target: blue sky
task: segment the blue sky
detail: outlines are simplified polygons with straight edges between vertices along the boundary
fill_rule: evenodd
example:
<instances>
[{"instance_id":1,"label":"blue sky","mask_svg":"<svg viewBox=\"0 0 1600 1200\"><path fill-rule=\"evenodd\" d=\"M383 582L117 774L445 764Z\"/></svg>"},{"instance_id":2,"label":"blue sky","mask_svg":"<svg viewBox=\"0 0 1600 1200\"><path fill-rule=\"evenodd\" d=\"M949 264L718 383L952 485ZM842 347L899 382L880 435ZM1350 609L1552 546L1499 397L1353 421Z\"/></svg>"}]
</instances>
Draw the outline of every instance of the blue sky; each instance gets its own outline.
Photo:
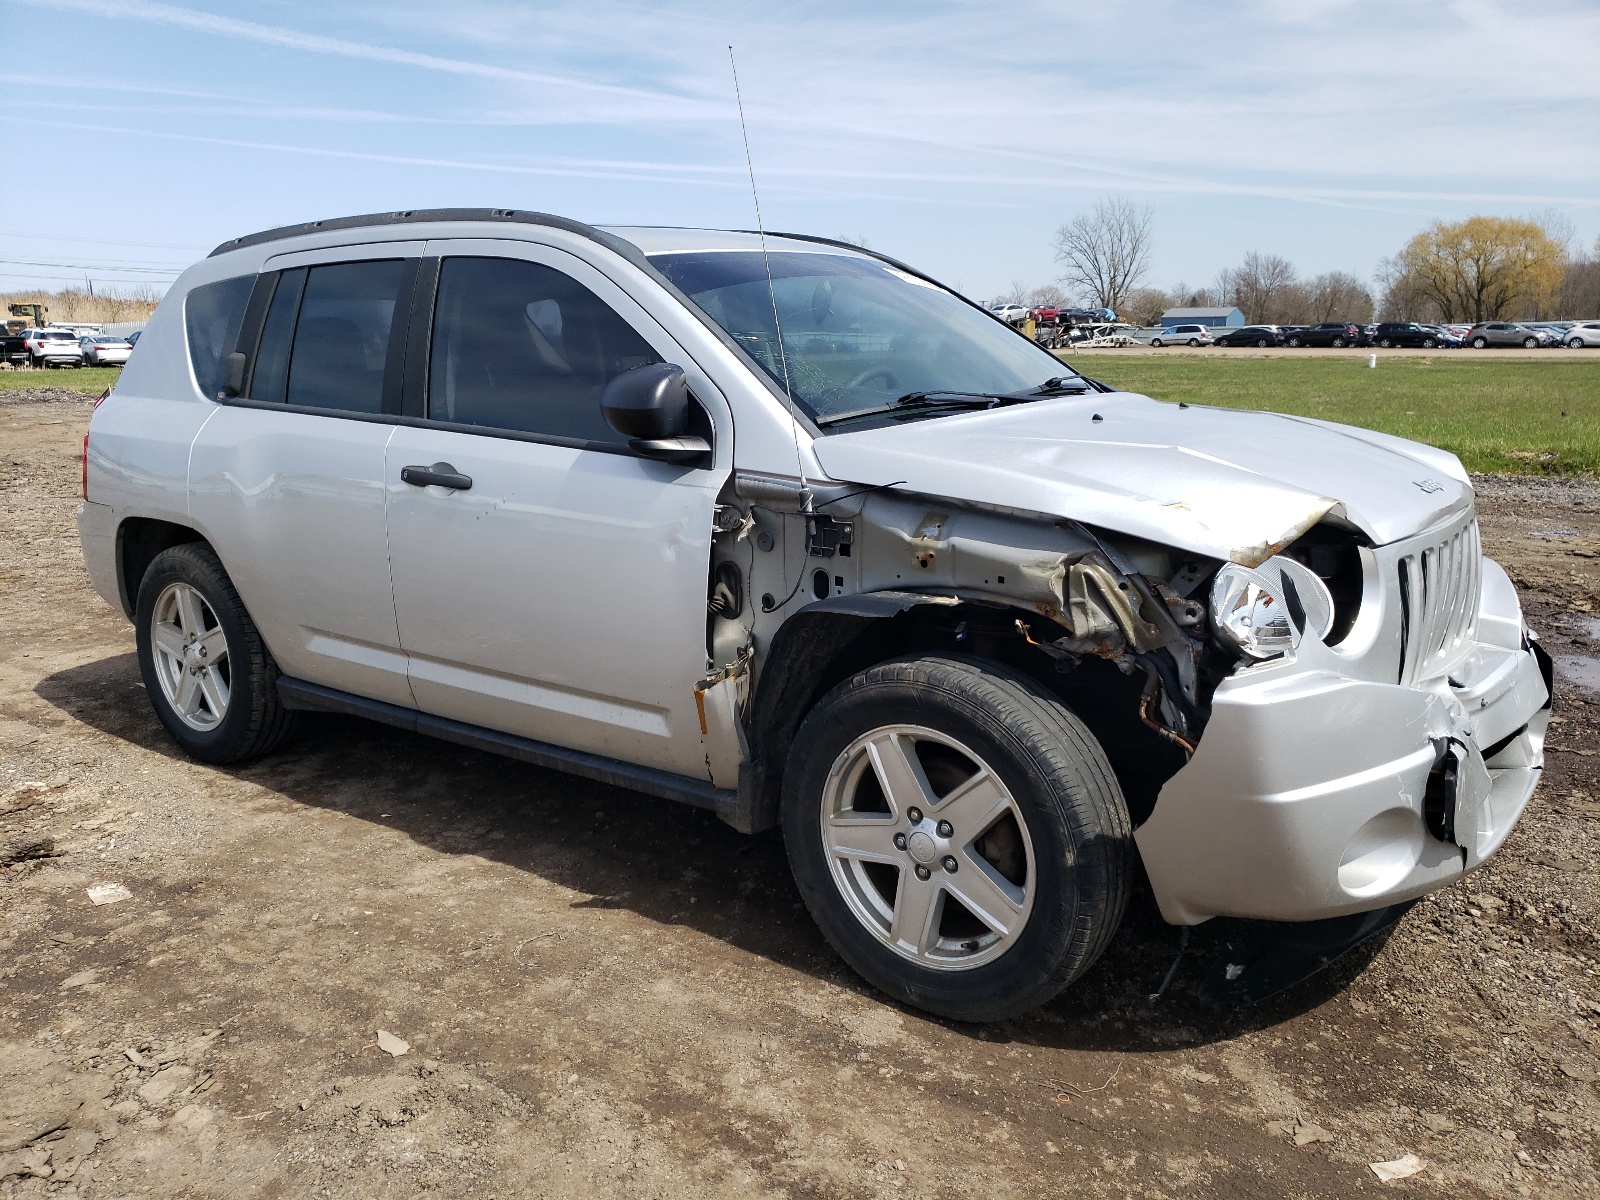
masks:
<instances>
[{"instance_id":1,"label":"blue sky","mask_svg":"<svg viewBox=\"0 0 1600 1200\"><path fill-rule=\"evenodd\" d=\"M726 49L735 45L767 227L860 239L985 299L1015 280L1049 282L1053 230L1109 193L1128 195L1155 210L1154 283L1205 282L1252 250L1285 255L1307 274L1338 268L1365 276L1431 219L1563 211L1585 245L1600 236L1600 7L1591 0L1452 0L1100 4L1069 2L862 4L680 4L262 0L246 5L109 0L0 0L0 118L12 147L0 199L0 290L94 280L159 283L225 238L283 223L370 211L455 205L531 208L594 222L751 227L753 218Z\"/></svg>"}]
</instances>

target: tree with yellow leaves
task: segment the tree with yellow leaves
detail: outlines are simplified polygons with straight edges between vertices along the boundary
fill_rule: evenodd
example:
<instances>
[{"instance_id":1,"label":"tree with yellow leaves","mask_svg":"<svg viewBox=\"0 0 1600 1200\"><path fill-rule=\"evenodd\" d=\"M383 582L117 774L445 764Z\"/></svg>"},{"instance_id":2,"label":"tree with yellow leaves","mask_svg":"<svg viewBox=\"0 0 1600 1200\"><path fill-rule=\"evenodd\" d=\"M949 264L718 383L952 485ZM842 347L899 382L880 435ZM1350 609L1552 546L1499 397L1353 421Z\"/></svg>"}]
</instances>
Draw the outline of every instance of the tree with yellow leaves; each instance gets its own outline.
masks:
<instances>
[{"instance_id":1,"label":"tree with yellow leaves","mask_svg":"<svg viewBox=\"0 0 1600 1200\"><path fill-rule=\"evenodd\" d=\"M1395 283L1448 322L1477 322L1503 319L1540 310L1551 300L1561 283L1565 267L1566 250L1536 222L1523 219L1476 216L1456 223L1437 222L1411 240L1394 260Z\"/></svg>"}]
</instances>

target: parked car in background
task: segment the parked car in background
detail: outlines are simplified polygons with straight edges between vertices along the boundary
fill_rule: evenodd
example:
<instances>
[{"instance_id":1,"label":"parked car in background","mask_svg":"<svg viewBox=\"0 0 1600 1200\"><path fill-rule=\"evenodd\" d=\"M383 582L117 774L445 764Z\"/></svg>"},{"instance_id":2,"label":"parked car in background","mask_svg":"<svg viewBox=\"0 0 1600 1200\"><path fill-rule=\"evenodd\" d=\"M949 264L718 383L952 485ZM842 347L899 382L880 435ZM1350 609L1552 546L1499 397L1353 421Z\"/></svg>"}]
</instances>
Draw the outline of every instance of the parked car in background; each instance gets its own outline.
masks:
<instances>
[{"instance_id":1,"label":"parked car in background","mask_svg":"<svg viewBox=\"0 0 1600 1200\"><path fill-rule=\"evenodd\" d=\"M1213 344L1220 346L1237 346L1276 347L1284 344L1284 337L1277 328L1272 326L1248 326L1244 327L1228 329L1224 332L1214 335Z\"/></svg>"},{"instance_id":2,"label":"parked car in background","mask_svg":"<svg viewBox=\"0 0 1600 1200\"><path fill-rule=\"evenodd\" d=\"M1566 333L1563 344L1569 349L1600 348L1600 320L1576 322Z\"/></svg>"},{"instance_id":3,"label":"parked car in background","mask_svg":"<svg viewBox=\"0 0 1600 1200\"><path fill-rule=\"evenodd\" d=\"M0 363L4 363L16 368L27 367L30 363L30 355L21 331L13 333L0 325Z\"/></svg>"},{"instance_id":4,"label":"parked car in background","mask_svg":"<svg viewBox=\"0 0 1600 1200\"><path fill-rule=\"evenodd\" d=\"M1539 333L1543 334L1547 339L1547 345L1553 348L1559 348L1564 346L1567 332L1572 323L1554 322L1528 323L1528 327Z\"/></svg>"},{"instance_id":5,"label":"parked car in background","mask_svg":"<svg viewBox=\"0 0 1600 1200\"><path fill-rule=\"evenodd\" d=\"M1287 336L1286 344L1290 346L1325 347L1341 348L1362 345L1363 331L1360 326L1345 322L1322 322L1295 331Z\"/></svg>"},{"instance_id":6,"label":"parked car in background","mask_svg":"<svg viewBox=\"0 0 1600 1200\"><path fill-rule=\"evenodd\" d=\"M137 330L127 336L126 340L131 345L136 345L143 331L144 330Z\"/></svg>"},{"instance_id":7,"label":"parked car in background","mask_svg":"<svg viewBox=\"0 0 1600 1200\"><path fill-rule=\"evenodd\" d=\"M23 331L22 336L28 353L30 364L36 367L69 366L77 367L83 365L83 355L76 335L70 331L62 329L31 329Z\"/></svg>"},{"instance_id":8,"label":"parked car in background","mask_svg":"<svg viewBox=\"0 0 1600 1200\"><path fill-rule=\"evenodd\" d=\"M594 227L533 212L452 209L327 220L226 241L173 285L86 433L78 529L91 585L133 624L143 693L177 746L203 763L239 763L282 746L302 711L341 712L708 809L744 833L780 829L799 897L842 958L894 999L961 1022L1008 1019L1046 1002L1088 971L1112 940L1137 886L1179 927L1223 917L1275 923L1301 949L1312 921L1371 914L1314 936L1323 961L1484 864L1509 836L1541 777L1552 664L1527 626L1507 572L1482 555L1470 476L1451 452L1303 417L1160 402L1088 380L913 268L843 243L713 230ZM1284 987L1282 955L1218 959L1235 989ZM658 820L642 798L629 816L667 856L689 822Z\"/></svg>"},{"instance_id":9,"label":"parked car in background","mask_svg":"<svg viewBox=\"0 0 1600 1200\"><path fill-rule=\"evenodd\" d=\"M1372 343L1382 348L1405 347L1436 348L1440 343L1441 333L1430 326L1425 326L1414 323L1380 323L1373 328Z\"/></svg>"},{"instance_id":10,"label":"parked car in background","mask_svg":"<svg viewBox=\"0 0 1600 1200\"><path fill-rule=\"evenodd\" d=\"M79 339L79 345L86 365L103 366L120 365L126 362L133 348L132 343L123 338L107 335L85 335Z\"/></svg>"},{"instance_id":11,"label":"parked car in background","mask_svg":"<svg viewBox=\"0 0 1600 1200\"><path fill-rule=\"evenodd\" d=\"M1193 347L1213 344L1214 340L1210 327L1197 324L1183 324L1162 329L1160 333L1151 338L1150 345L1157 347L1182 344Z\"/></svg>"},{"instance_id":12,"label":"parked car in background","mask_svg":"<svg viewBox=\"0 0 1600 1200\"><path fill-rule=\"evenodd\" d=\"M1028 318L1030 312L1024 305L1007 303L991 306L989 311L1003 321L1012 324L1018 324Z\"/></svg>"},{"instance_id":13,"label":"parked car in background","mask_svg":"<svg viewBox=\"0 0 1600 1200\"><path fill-rule=\"evenodd\" d=\"M1425 325L1421 327L1432 331L1438 340L1438 345L1445 348L1460 348L1463 344L1462 336L1447 327L1438 325Z\"/></svg>"},{"instance_id":14,"label":"parked car in background","mask_svg":"<svg viewBox=\"0 0 1600 1200\"><path fill-rule=\"evenodd\" d=\"M1521 324L1506 322L1486 322L1472 326L1466 338L1467 344L1476 349L1518 347L1531 349L1549 345L1549 335Z\"/></svg>"}]
</instances>

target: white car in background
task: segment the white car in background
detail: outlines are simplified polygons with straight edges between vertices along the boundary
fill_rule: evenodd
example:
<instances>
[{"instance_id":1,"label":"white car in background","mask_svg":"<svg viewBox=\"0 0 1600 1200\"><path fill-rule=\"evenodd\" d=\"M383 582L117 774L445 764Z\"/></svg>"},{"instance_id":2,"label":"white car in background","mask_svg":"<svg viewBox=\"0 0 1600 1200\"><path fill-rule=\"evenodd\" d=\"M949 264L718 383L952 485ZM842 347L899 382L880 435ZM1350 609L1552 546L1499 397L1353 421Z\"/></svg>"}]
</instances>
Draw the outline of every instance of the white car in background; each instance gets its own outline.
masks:
<instances>
[{"instance_id":1,"label":"white car in background","mask_svg":"<svg viewBox=\"0 0 1600 1200\"><path fill-rule=\"evenodd\" d=\"M1025 305L1006 303L992 306L988 310L1001 320L1011 324L1019 324L1028 318L1030 311Z\"/></svg>"},{"instance_id":2,"label":"white car in background","mask_svg":"<svg viewBox=\"0 0 1600 1200\"><path fill-rule=\"evenodd\" d=\"M78 340L84 362L88 365L99 366L121 365L126 362L133 349L132 343L123 338L107 335L85 335Z\"/></svg>"},{"instance_id":3,"label":"white car in background","mask_svg":"<svg viewBox=\"0 0 1600 1200\"><path fill-rule=\"evenodd\" d=\"M1382 433L1267 413L1160 402L1093 381L912 266L826 239L697 229L606 228L518 210L442 210L328 220L230 240L175 282L88 429L79 533L93 587L132 622L147 700L177 745L201 762L234 763L280 748L305 710L346 713L711 810L742 832L781 829L798 895L844 960L894 998L956 1020L996 1020L1034 1009L1082 976L1108 946L1142 878L1167 921L1184 927L1222 916L1273 922L1282 945L1313 946L1306 972L1484 863L1511 833L1541 774L1551 666L1527 626L1507 573L1481 554L1471 481L1455 455ZM1288 982L1271 959L1219 959L1217 977L1247 999Z\"/></svg>"},{"instance_id":4,"label":"white car in background","mask_svg":"<svg viewBox=\"0 0 1600 1200\"><path fill-rule=\"evenodd\" d=\"M69 366L77 367L83 365L83 354L76 334L66 329L27 329L21 335L32 365L36 367Z\"/></svg>"},{"instance_id":5,"label":"white car in background","mask_svg":"<svg viewBox=\"0 0 1600 1200\"><path fill-rule=\"evenodd\" d=\"M1210 327L1197 324L1181 324L1164 328L1150 339L1150 345L1157 347L1172 345L1184 345L1193 347L1214 345L1214 338Z\"/></svg>"},{"instance_id":6,"label":"white car in background","mask_svg":"<svg viewBox=\"0 0 1600 1200\"><path fill-rule=\"evenodd\" d=\"M1564 344L1568 348L1574 349L1591 348L1600 348L1600 321L1591 320L1576 323L1566 331Z\"/></svg>"}]
</instances>

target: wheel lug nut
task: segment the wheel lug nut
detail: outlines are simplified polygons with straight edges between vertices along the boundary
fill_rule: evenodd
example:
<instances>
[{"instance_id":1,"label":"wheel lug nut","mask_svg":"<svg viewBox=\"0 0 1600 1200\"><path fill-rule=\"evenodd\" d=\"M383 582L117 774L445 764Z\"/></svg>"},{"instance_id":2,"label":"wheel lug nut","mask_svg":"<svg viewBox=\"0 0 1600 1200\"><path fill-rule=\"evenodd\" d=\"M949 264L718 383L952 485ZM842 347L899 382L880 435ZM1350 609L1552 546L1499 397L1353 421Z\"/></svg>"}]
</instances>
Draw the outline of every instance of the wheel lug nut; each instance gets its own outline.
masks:
<instances>
[{"instance_id":1,"label":"wheel lug nut","mask_svg":"<svg viewBox=\"0 0 1600 1200\"><path fill-rule=\"evenodd\" d=\"M908 810L907 815L909 821L914 824L920 823L923 818L922 812L918 809L914 807Z\"/></svg>"},{"instance_id":2,"label":"wheel lug nut","mask_svg":"<svg viewBox=\"0 0 1600 1200\"><path fill-rule=\"evenodd\" d=\"M942 838L949 838L953 833L953 825L947 821L940 821L937 826L937 833Z\"/></svg>"},{"instance_id":3,"label":"wheel lug nut","mask_svg":"<svg viewBox=\"0 0 1600 1200\"><path fill-rule=\"evenodd\" d=\"M902 833L895 833L893 841L897 849L902 850L906 848L907 841L906 836Z\"/></svg>"},{"instance_id":4,"label":"wheel lug nut","mask_svg":"<svg viewBox=\"0 0 1600 1200\"><path fill-rule=\"evenodd\" d=\"M931 874L930 870L925 866L919 865L915 867L915 873L918 879L924 881L928 880Z\"/></svg>"},{"instance_id":5,"label":"wheel lug nut","mask_svg":"<svg viewBox=\"0 0 1600 1200\"><path fill-rule=\"evenodd\" d=\"M958 864L955 857L947 855L943 857L941 864L946 871L950 873L956 872L958 868Z\"/></svg>"}]
</instances>

